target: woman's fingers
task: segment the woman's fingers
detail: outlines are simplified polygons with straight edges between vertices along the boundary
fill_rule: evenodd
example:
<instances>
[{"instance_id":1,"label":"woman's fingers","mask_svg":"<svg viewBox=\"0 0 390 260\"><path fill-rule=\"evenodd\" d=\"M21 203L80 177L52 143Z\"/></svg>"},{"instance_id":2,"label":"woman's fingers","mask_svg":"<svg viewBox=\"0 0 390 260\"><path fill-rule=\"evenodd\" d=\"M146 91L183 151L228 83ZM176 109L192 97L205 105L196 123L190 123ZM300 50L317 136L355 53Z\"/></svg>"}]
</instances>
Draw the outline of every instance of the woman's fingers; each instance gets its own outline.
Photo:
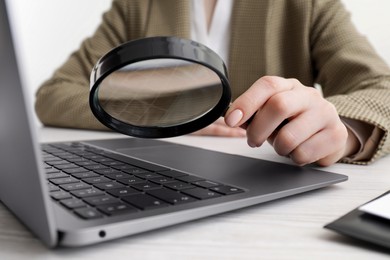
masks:
<instances>
[{"instance_id":1,"label":"woman's fingers","mask_svg":"<svg viewBox=\"0 0 390 260\"><path fill-rule=\"evenodd\" d=\"M221 118L217 120L217 121L206 127L191 134L194 135L212 136L231 137L245 137L247 132L243 129L238 127L236 128L232 128L226 125L223 119L224 118Z\"/></svg>"},{"instance_id":2,"label":"woman's fingers","mask_svg":"<svg viewBox=\"0 0 390 260\"><path fill-rule=\"evenodd\" d=\"M291 90L294 86L293 82L279 77L265 76L256 81L251 87L234 101L225 115L225 121L228 126L233 127L240 126L252 117L264 104L271 97L277 93L284 91Z\"/></svg>"},{"instance_id":3,"label":"woman's fingers","mask_svg":"<svg viewBox=\"0 0 390 260\"><path fill-rule=\"evenodd\" d=\"M252 147L257 147L267 140L273 145L276 152L283 156L288 156L295 162L300 165L316 162L322 165L328 165L337 161L344 155L348 136L346 128L341 121L335 108L331 103L324 99L318 90L303 85L297 80L268 76L258 80L244 93L234 101L226 114L225 119L226 124L232 127L241 126L246 128L248 144Z\"/></svg>"}]
</instances>

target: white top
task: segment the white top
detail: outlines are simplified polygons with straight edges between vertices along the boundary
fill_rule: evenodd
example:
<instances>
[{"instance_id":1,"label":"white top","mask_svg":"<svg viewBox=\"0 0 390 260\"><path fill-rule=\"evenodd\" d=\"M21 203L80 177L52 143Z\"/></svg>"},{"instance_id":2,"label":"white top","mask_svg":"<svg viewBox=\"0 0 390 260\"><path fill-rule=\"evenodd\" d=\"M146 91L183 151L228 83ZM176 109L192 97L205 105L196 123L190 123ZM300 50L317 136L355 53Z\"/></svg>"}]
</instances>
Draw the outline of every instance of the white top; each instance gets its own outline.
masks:
<instances>
[{"instance_id":1,"label":"white top","mask_svg":"<svg viewBox=\"0 0 390 260\"><path fill-rule=\"evenodd\" d=\"M227 66L228 60L230 36L230 28L231 14L234 0L217 1L214 11L209 30L207 28L206 17L204 8L203 1L196 0L192 0L191 19L191 39L195 41L199 42L205 45L217 53L224 61Z\"/></svg>"}]
</instances>

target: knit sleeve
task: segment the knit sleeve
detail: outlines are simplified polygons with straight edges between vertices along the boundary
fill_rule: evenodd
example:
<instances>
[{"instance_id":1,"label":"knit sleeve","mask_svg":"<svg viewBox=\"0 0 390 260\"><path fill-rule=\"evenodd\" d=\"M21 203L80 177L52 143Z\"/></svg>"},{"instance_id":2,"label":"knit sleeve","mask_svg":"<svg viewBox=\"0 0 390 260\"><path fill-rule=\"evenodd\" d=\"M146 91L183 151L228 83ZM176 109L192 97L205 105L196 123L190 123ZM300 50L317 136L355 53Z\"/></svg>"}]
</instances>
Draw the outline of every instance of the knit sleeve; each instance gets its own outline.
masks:
<instances>
[{"instance_id":1,"label":"knit sleeve","mask_svg":"<svg viewBox=\"0 0 390 260\"><path fill-rule=\"evenodd\" d=\"M76 128L99 129L106 129L102 124L95 119L89 107L89 79L92 68L99 58L112 48L126 41L128 37L126 27L127 18L125 1L114 1L110 9L104 14L100 25L92 36L84 40L78 50L71 54L67 61L59 68L54 73L52 77L42 84L36 94L36 98L35 107L38 117L44 125Z\"/></svg>"},{"instance_id":2,"label":"knit sleeve","mask_svg":"<svg viewBox=\"0 0 390 260\"><path fill-rule=\"evenodd\" d=\"M350 16L340 1L326 0L315 1L312 23L311 45L316 77L316 81L321 85L325 98L334 104L340 116L375 126L381 133L374 152L371 157L363 161L357 161L353 163L363 164L370 163L390 152L390 141L388 137L390 126L390 70L387 64L380 58L366 38L357 31L350 20Z\"/></svg>"}]
</instances>

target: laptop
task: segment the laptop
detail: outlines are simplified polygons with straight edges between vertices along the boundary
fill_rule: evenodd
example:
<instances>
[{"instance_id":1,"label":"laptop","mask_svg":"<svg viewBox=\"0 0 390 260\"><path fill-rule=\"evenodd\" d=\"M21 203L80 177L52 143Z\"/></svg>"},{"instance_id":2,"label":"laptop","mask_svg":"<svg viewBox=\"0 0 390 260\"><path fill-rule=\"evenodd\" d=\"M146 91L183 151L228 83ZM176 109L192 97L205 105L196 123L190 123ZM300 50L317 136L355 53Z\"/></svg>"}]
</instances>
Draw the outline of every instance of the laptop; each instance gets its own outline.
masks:
<instances>
[{"instance_id":1,"label":"laptop","mask_svg":"<svg viewBox=\"0 0 390 260\"><path fill-rule=\"evenodd\" d=\"M118 139L38 144L33 117L33 108L21 83L13 45L5 1L1 0L0 5L0 154L0 198L3 204L30 230L48 247L64 246L73 247L92 244L169 226L238 209L324 187L347 180L346 176L325 171L217 152L159 140L130 138L126 137Z\"/></svg>"}]
</instances>

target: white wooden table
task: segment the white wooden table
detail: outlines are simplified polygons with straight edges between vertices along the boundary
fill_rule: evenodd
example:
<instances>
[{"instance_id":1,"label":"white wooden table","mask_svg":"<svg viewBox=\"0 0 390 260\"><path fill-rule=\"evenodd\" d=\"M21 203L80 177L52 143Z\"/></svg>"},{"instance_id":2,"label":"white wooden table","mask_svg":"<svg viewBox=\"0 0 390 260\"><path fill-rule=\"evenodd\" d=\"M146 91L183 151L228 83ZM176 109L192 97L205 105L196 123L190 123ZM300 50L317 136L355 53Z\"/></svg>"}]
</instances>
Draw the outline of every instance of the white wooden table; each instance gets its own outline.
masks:
<instances>
[{"instance_id":1,"label":"white wooden table","mask_svg":"<svg viewBox=\"0 0 390 260\"><path fill-rule=\"evenodd\" d=\"M329 171L349 175L349 181L319 190L199 220L159 230L83 248L74 249L64 248L49 250L15 219L15 217L0 203L0 259L355 259L390 259L390 252L342 236L323 228L323 226L356 207L390 189L390 157L386 157L369 166L359 166L343 164L337 164L325 169ZM185 136L168 139L171 141L215 150L282 162L290 163L287 159L277 156L269 145L254 149L247 147L245 139ZM45 128L39 130L40 140L44 142L123 137L114 133Z\"/></svg>"}]
</instances>

